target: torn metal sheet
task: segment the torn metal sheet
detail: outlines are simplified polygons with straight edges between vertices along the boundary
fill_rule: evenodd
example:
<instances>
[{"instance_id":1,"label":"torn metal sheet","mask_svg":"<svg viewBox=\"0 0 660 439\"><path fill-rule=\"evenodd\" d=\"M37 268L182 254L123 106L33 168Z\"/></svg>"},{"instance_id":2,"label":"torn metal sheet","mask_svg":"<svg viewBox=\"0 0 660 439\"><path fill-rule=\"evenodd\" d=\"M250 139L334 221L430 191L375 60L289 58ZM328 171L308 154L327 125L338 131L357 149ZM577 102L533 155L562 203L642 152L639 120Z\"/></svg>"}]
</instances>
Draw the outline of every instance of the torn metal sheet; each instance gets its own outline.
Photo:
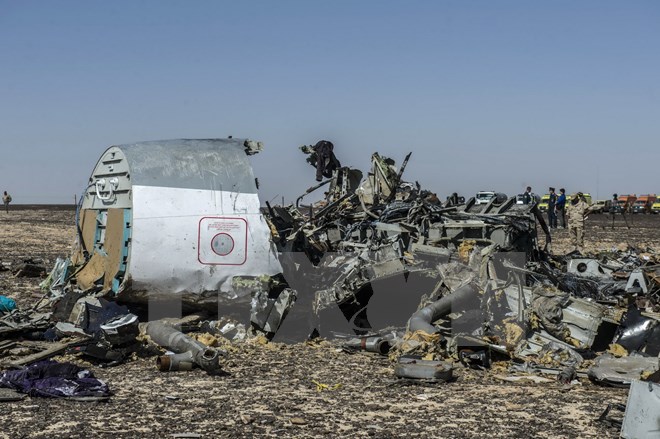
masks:
<instances>
[{"instance_id":1,"label":"torn metal sheet","mask_svg":"<svg viewBox=\"0 0 660 439\"><path fill-rule=\"evenodd\" d=\"M24 310L16 309L8 313L7 313L0 317L0 337L3 337L7 335L20 333L25 331L40 330L46 329L50 324L50 320L52 313L48 312L38 312L30 310Z\"/></svg>"},{"instance_id":2,"label":"torn metal sheet","mask_svg":"<svg viewBox=\"0 0 660 439\"><path fill-rule=\"evenodd\" d=\"M617 358L609 354L605 354L596 359L594 366L589 369L588 374L590 378L598 383L615 386L626 386L644 376L652 374L660 369L660 365L658 357L647 357L639 355L633 355L626 357Z\"/></svg>"},{"instance_id":3,"label":"torn metal sheet","mask_svg":"<svg viewBox=\"0 0 660 439\"><path fill-rule=\"evenodd\" d=\"M260 291L255 294L252 300L251 314L250 319L251 323L257 328L268 334L273 334L277 332L288 311L295 302L296 296L292 290L287 288L276 296L271 298L268 291Z\"/></svg>"},{"instance_id":4,"label":"torn metal sheet","mask_svg":"<svg viewBox=\"0 0 660 439\"><path fill-rule=\"evenodd\" d=\"M633 305L627 311L613 342L619 345L629 352L637 352L644 353L650 356L658 356L660 353L660 321L657 316L646 316Z\"/></svg>"},{"instance_id":5,"label":"torn metal sheet","mask_svg":"<svg viewBox=\"0 0 660 439\"><path fill-rule=\"evenodd\" d=\"M631 274L626 285L626 292L631 293L641 293L648 294L647 281L643 271L639 269L635 269Z\"/></svg>"},{"instance_id":6,"label":"torn metal sheet","mask_svg":"<svg viewBox=\"0 0 660 439\"><path fill-rule=\"evenodd\" d=\"M451 364L443 361L435 361L401 357L395 367L394 373L397 377L402 378L423 380L433 382L445 382L450 381L453 377L453 368Z\"/></svg>"},{"instance_id":7,"label":"torn metal sheet","mask_svg":"<svg viewBox=\"0 0 660 439\"><path fill-rule=\"evenodd\" d=\"M609 278L614 270L600 263L598 260L585 258L569 259L567 266L567 272L582 276L605 278Z\"/></svg>"},{"instance_id":8,"label":"torn metal sheet","mask_svg":"<svg viewBox=\"0 0 660 439\"><path fill-rule=\"evenodd\" d=\"M660 438L660 385L654 383L634 380L631 384L621 431L621 437L626 439L649 438Z\"/></svg>"},{"instance_id":9,"label":"torn metal sheet","mask_svg":"<svg viewBox=\"0 0 660 439\"><path fill-rule=\"evenodd\" d=\"M546 344L550 342L557 342L572 348L590 348L598 341L601 346L606 342L597 340L601 333L608 344L613 337L616 324L609 319L609 314L605 306L583 299L576 298L559 291L552 292L552 296L541 296L541 292L548 291L540 288L534 289L526 287L522 288L523 300L520 300L520 288L516 286L508 286L504 290L511 312L517 315L520 310L520 304L535 310L541 319L541 325L531 337L527 337L527 347L521 351L521 355L530 354L539 350ZM544 321L544 314L552 309L546 306L534 307L533 303L539 303L540 299L551 300L556 300L553 304L552 312L558 314L550 316ZM550 321L554 322L556 327L550 326Z\"/></svg>"}]
</instances>

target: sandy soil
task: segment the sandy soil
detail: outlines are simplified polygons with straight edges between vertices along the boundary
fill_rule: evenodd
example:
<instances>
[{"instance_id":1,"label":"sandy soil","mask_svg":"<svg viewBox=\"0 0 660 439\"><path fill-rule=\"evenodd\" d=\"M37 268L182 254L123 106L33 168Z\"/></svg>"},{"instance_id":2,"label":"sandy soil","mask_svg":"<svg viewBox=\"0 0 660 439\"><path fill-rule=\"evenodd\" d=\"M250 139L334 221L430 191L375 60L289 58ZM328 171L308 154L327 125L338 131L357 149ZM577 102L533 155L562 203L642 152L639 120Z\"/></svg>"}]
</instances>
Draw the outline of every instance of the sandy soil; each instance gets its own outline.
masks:
<instances>
[{"instance_id":1,"label":"sandy soil","mask_svg":"<svg viewBox=\"0 0 660 439\"><path fill-rule=\"evenodd\" d=\"M492 373L457 370L455 383L433 385L411 385L395 380L389 360L370 354L346 354L329 341L289 345L248 342L233 345L225 367L229 375L211 377L200 371L165 373L157 372L154 358L137 359L114 368L100 368L70 356L64 359L89 366L97 376L107 381L115 394L109 402L94 403L28 398L20 402L0 402L0 438L105 437L168 437L183 433L195 433L205 437L442 437L450 438L511 437L535 438L618 437L618 431L594 421L610 402L624 403L628 390L598 387L585 380L567 390L557 383L531 384L499 382ZM16 264L26 258L42 259L49 268L58 256L67 256L74 238L74 209L33 207L0 213L0 262ZM607 249L622 243L638 246L660 248L660 216L635 216L633 228L627 229L619 216L614 231L609 216L594 215L587 222L588 250ZM23 307L38 297L38 279L15 279L9 271L0 271L0 293L15 298ZM554 252L568 250L568 231L558 230L554 235ZM317 383L340 386L334 390L319 390Z\"/></svg>"}]
</instances>

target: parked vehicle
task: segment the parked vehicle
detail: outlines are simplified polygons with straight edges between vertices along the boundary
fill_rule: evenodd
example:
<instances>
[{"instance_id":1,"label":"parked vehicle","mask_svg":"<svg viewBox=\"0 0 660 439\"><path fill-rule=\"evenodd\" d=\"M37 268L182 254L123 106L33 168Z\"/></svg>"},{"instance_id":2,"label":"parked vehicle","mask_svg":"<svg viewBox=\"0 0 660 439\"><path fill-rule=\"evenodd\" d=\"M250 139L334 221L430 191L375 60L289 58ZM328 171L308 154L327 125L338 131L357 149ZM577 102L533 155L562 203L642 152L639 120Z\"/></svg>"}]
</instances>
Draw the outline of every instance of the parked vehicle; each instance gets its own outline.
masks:
<instances>
[{"instance_id":1,"label":"parked vehicle","mask_svg":"<svg viewBox=\"0 0 660 439\"><path fill-rule=\"evenodd\" d=\"M597 214L600 213L609 213L611 204L611 200L597 200L596 202L591 205L589 209L591 213Z\"/></svg>"},{"instance_id":2,"label":"parked vehicle","mask_svg":"<svg viewBox=\"0 0 660 439\"><path fill-rule=\"evenodd\" d=\"M622 195L618 196L617 204L614 208L614 213L630 213L633 205L637 198L635 194L631 195Z\"/></svg>"},{"instance_id":3,"label":"parked vehicle","mask_svg":"<svg viewBox=\"0 0 660 439\"><path fill-rule=\"evenodd\" d=\"M542 196L540 202L538 206L539 211L543 212L547 212L548 208L548 203L550 198L550 194L546 194Z\"/></svg>"},{"instance_id":4,"label":"parked vehicle","mask_svg":"<svg viewBox=\"0 0 660 439\"><path fill-rule=\"evenodd\" d=\"M660 199L656 199L656 202L652 205L651 209L651 213L657 214L660 213Z\"/></svg>"},{"instance_id":5,"label":"parked vehicle","mask_svg":"<svg viewBox=\"0 0 660 439\"><path fill-rule=\"evenodd\" d=\"M653 205L657 199L655 194L648 194L646 195L640 195L636 200L632 206L632 213L650 213Z\"/></svg>"},{"instance_id":6,"label":"parked vehicle","mask_svg":"<svg viewBox=\"0 0 660 439\"><path fill-rule=\"evenodd\" d=\"M478 191L474 198L475 204L486 204L495 197L498 203L502 203L507 200L507 196L508 195L493 191Z\"/></svg>"}]
</instances>

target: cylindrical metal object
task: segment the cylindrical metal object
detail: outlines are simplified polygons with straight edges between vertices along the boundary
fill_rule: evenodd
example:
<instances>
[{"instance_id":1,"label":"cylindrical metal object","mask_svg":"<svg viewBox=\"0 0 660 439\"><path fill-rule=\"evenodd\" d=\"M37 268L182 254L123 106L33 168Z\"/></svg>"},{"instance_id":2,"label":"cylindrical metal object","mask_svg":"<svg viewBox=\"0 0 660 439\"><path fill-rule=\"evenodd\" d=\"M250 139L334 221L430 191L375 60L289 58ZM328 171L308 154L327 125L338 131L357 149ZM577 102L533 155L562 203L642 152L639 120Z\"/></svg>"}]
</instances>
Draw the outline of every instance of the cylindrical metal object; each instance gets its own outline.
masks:
<instances>
[{"instance_id":1,"label":"cylindrical metal object","mask_svg":"<svg viewBox=\"0 0 660 439\"><path fill-rule=\"evenodd\" d=\"M363 350L369 352L379 353L379 354L384 356L388 354L391 347L390 342L380 337L373 336L375 337L369 337L355 338L347 340L344 344L346 346L355 349Z\"/></svg>"},{"instance_id":2,"label":"cylindrical metal object","mask_svg":"<svg viewBox=\"0 0 660 439\"><path fill-rule=\"evenodd\" d=\"M185 371L193 369L194 362L192 357L192 353L189 351L180 354L164 355L157 358L157 366L160 371Z\"/></svg>"},{"instance_id":3,"label":"cylindrical metal object","mask_svg":"<svg viewBox=\"0 0 660 439\"><path fill-rule=\"evenodd\" d=\"M479 291L475 285L469 284L461 287L449 294L419 310L412 315L408 323L408 330L412 332L420 330L430 334L438 333L437 328L431 323L435 321L451 312L453 304L461 302L477 295Z\"/></svg>"},{"instance_id":4,"label":"cylindrical metal object","mask_svg":"<svg viewBox=\"0 0 660 439\"><path fill-rule=\"evenodd\" d=\"M368 337L361 339L365 350L369 352L375 352L385 356L389 353L390 347L390 342L380 337Z\"/></svg>"},{"instance_id":5,"label":"cylindrical metal object","mask_svg":"<svg viewBox=\"0 0 660 439\"><path fill-rule=\"evenodd\" d=\"M174 328L163 323L157 321L148 323L145 330L152 340L159 345L173 351L178 354L189 354L191 361L210 373L220 372L221 368L219 362L220 352L212 348L208 347L202 343L187 336ZM170 367L172 364L172 358L163 360L169 365L167 370L175 370ZM178 364L186 358L182 356L174 359ZM163 361L161 356L159 366L162 370ZM227 355L223 351L222 355Z\"/></svg>"}]
</instances>

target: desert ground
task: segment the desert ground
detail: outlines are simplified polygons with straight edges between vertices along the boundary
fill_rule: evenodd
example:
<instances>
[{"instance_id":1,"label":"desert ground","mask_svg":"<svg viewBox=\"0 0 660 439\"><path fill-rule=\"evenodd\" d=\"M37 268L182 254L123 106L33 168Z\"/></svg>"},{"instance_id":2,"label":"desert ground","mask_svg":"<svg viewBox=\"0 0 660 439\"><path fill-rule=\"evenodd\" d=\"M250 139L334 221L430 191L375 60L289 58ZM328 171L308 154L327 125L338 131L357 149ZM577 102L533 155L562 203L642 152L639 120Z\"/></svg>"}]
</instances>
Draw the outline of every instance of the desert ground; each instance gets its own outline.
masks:
<instances>
[{"instance_id":1,"label":"desert ground","mask_svg":"<svg viewBox=\"0 0 660 439\"><path fill-rule=\"evenodd\" d=\"M321 340L298 345L266 344L250 341L229 346L229 358L224 365L228 375L211 377L201 370L164 373L156 370L154 358L138 358L113 368L102 368L70 355L54 358L84 365L108 383L114 394L107 402L83 402L28 397L19 402L0 402L0 438L176 437L334 437L551 438L616 438L620 432L595 420L609 403L625 403L627 390L596 386L585 379L567 389L558 383L506 383L498 380L493 372L457 369L455 381L443 384L412 384L394 379L392 366L387 358L365 353L347 354L330 341ZM74 237L74 210L72 206L12 206L10 213L0 212L0 262L16 264L26 259L40 260L50 269L56 258L68 256ZM587 250L609 249L623 243L644 248L660 249L660 216L638 215L627 219L632 228L627 229L621 217L617 218L614 230L609 215L592 215L587 222ZM0 272L0 294L14 298L21 307L28 306L41 296L38 285L41 279L14 277L9 269ZM569 250L567 230L558 230L554 233L553 252L560 253Z\"/></svg>"}]
</instances>

